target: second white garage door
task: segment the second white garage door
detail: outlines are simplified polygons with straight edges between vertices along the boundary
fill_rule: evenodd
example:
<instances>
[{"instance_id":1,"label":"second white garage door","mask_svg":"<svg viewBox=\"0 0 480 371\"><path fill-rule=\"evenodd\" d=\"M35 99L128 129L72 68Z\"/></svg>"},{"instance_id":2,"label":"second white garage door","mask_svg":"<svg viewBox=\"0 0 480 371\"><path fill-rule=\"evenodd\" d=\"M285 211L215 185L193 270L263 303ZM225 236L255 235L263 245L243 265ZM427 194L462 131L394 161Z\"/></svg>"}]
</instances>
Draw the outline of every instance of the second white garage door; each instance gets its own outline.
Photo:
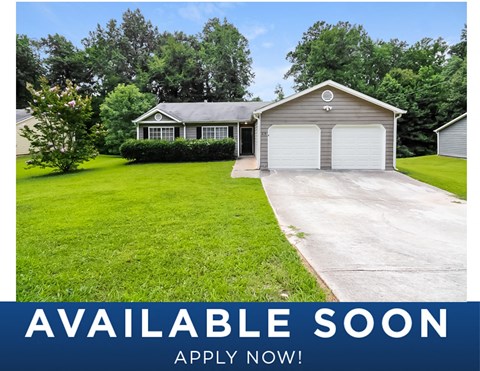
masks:
<instances>
[{"instance_id":1,"label":"second white garage door","mask_svg":"<svg viewBox=\"0 0 480 371\"><path fill-rule=\"evenodd\" d=\"M332 169L340 169L381 170L385 170L385 128L381 125L336 125L332 130Z\"/></svg>"},{"instance_id":2,"label":"second white garage door","mask_svg":"<svg viewBox=\"0 0 480 371\"><path fill-rule=\"evenodd\" d=\"M268 135L268 167L274 169L320 169L320 129L314 125L309 125L287 126L274 125L269 128Z\"/></svg>"}]
</instances>

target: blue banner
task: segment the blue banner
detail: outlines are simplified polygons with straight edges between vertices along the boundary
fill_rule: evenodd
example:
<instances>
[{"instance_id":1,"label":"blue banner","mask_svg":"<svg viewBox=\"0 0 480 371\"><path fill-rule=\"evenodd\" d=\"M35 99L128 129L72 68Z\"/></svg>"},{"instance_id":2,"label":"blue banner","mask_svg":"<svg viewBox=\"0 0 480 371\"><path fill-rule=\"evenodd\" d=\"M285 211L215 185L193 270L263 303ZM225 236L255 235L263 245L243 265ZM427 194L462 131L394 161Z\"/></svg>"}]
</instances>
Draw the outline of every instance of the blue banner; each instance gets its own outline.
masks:
<instances>
[{"instance_id":1,"label":"blue banner","mask_svg":"<svg viewBox=\"0 0 480 371\"><path fill-rule=\"evenodd\" d=\"M218 369L241 370L249 369L326 370L479 370L479 303L1 303L0 308L0 367L5 370L201 370Z\"/></svg>"}]
</instances>

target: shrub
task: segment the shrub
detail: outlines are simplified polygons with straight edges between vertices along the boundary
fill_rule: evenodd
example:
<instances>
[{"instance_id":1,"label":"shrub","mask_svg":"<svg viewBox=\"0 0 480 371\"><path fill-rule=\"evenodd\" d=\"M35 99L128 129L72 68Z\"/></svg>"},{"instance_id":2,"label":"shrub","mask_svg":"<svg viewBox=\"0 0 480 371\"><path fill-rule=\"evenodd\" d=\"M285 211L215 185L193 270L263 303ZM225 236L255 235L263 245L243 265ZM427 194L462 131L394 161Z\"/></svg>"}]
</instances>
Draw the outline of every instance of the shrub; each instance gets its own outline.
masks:
<instances>
[{"instance_id":1,"label":"shrub","mask_svg":"<svg viewBox=\"0 0 480 371\"><path fill-rule=\"evenodd\" d=\"M42 168L49 167L53 168L57 171L66 172L73 171L82 163L96 157L97 152L92 143L92 137L87 133L86 124L91 118L91 98L82 96L78 93L78 87L74 85L67 79L64 90L57 86L50 87L46 78L40 78L40 88L37 92L30 83L26 86L32 96L30 107L32 114L38 121L32 128L26 126L21 129L21 135L30 141L29 151L31 159L27 161L28 168L37 166Z\"/></svg>"},{"instance_id":2,"label":"shrub","mask_svg":"<svg viewBox=\"0 0 480 371\"><path fill-rule=\"evenodd\" d=\"M180 138L174 141L154 140L128 140L121 145L120 150L121 155L126 159L138 162L190 162L207 161L230 160L235 158L235 141L230 138L219 140L210 139L188 140Z\"/></svg>"}]
</instances>

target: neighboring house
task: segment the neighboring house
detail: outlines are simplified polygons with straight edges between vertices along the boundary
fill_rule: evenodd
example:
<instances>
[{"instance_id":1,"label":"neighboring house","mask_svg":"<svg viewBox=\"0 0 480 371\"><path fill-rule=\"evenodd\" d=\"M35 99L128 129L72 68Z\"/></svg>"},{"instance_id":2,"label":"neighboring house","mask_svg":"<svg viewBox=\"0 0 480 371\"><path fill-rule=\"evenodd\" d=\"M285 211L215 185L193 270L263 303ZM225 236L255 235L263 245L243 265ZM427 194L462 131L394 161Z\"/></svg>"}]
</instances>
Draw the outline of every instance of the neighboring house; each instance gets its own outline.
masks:
<instances>
[{"instance_id":1,"label":"neighboring house","mask_svg":"<svg viewBox=\"0 0 480 371\"><path fill-rule=\"evenodd\" d=\"M25 109L16 109L16 155L24 155L29 153L30 142L25 138L20 135L20 129L26 126L33 128L33 125L37 123L37 120Z\"/></svg>"},{"instance_id":2,"label":"neighboring house","mask_svg":"<svg viewBox=\"0 0 480 371\"><path fill-rule=\"evenodd\" d=\"M389 170L395 168L397 119L407 111L404 111L330 80L274 103L256 102L226 103L161 103L133 121L137 128L137 139L156 138L170 140L180 137L188 139L233 137L237 143L236 156L255 155L259 169L366 169Z\"/></svg>"},{"instance_id":3,"label":"neighboring house","mask_svg":"<svg viewBox=\"0 0 480 371\"><path fill-rule=\"evenodd\" d=\"M467 113L465 113L452 120L434 131L437 135L437 153L438 155L454 157L467 158Z\"/></svg>"}]
</instances>

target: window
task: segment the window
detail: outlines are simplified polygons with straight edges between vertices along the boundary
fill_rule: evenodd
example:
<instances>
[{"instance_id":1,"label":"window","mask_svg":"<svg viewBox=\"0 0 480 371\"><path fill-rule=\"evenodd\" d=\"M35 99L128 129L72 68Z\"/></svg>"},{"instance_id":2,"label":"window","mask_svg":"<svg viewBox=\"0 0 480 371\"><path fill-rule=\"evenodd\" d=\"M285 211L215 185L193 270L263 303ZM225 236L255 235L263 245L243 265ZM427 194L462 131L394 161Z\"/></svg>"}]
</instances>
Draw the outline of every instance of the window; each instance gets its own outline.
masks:
<instances>
[{"instance_id":1,"label":"window","mask_svg":"<svg viewBox=\"0 0 480 371\"><path fill-rule=\"evenodd\" d=\"M175 138L174 132L174 128L172 127L149 127L149 139L160 139L169 141L173 141Z\"/></svg>"},{"instance_id":2,"label":"window","mask_svg":"<svg viewBox=\"0 0 480 371\"><path fill-rule=\"evenodd\" d=\"M228 137L228 127L226 126L217 126L213 127L202 127L202 138L205 139L224 139Z\"/></svg>"}]
</instances>

